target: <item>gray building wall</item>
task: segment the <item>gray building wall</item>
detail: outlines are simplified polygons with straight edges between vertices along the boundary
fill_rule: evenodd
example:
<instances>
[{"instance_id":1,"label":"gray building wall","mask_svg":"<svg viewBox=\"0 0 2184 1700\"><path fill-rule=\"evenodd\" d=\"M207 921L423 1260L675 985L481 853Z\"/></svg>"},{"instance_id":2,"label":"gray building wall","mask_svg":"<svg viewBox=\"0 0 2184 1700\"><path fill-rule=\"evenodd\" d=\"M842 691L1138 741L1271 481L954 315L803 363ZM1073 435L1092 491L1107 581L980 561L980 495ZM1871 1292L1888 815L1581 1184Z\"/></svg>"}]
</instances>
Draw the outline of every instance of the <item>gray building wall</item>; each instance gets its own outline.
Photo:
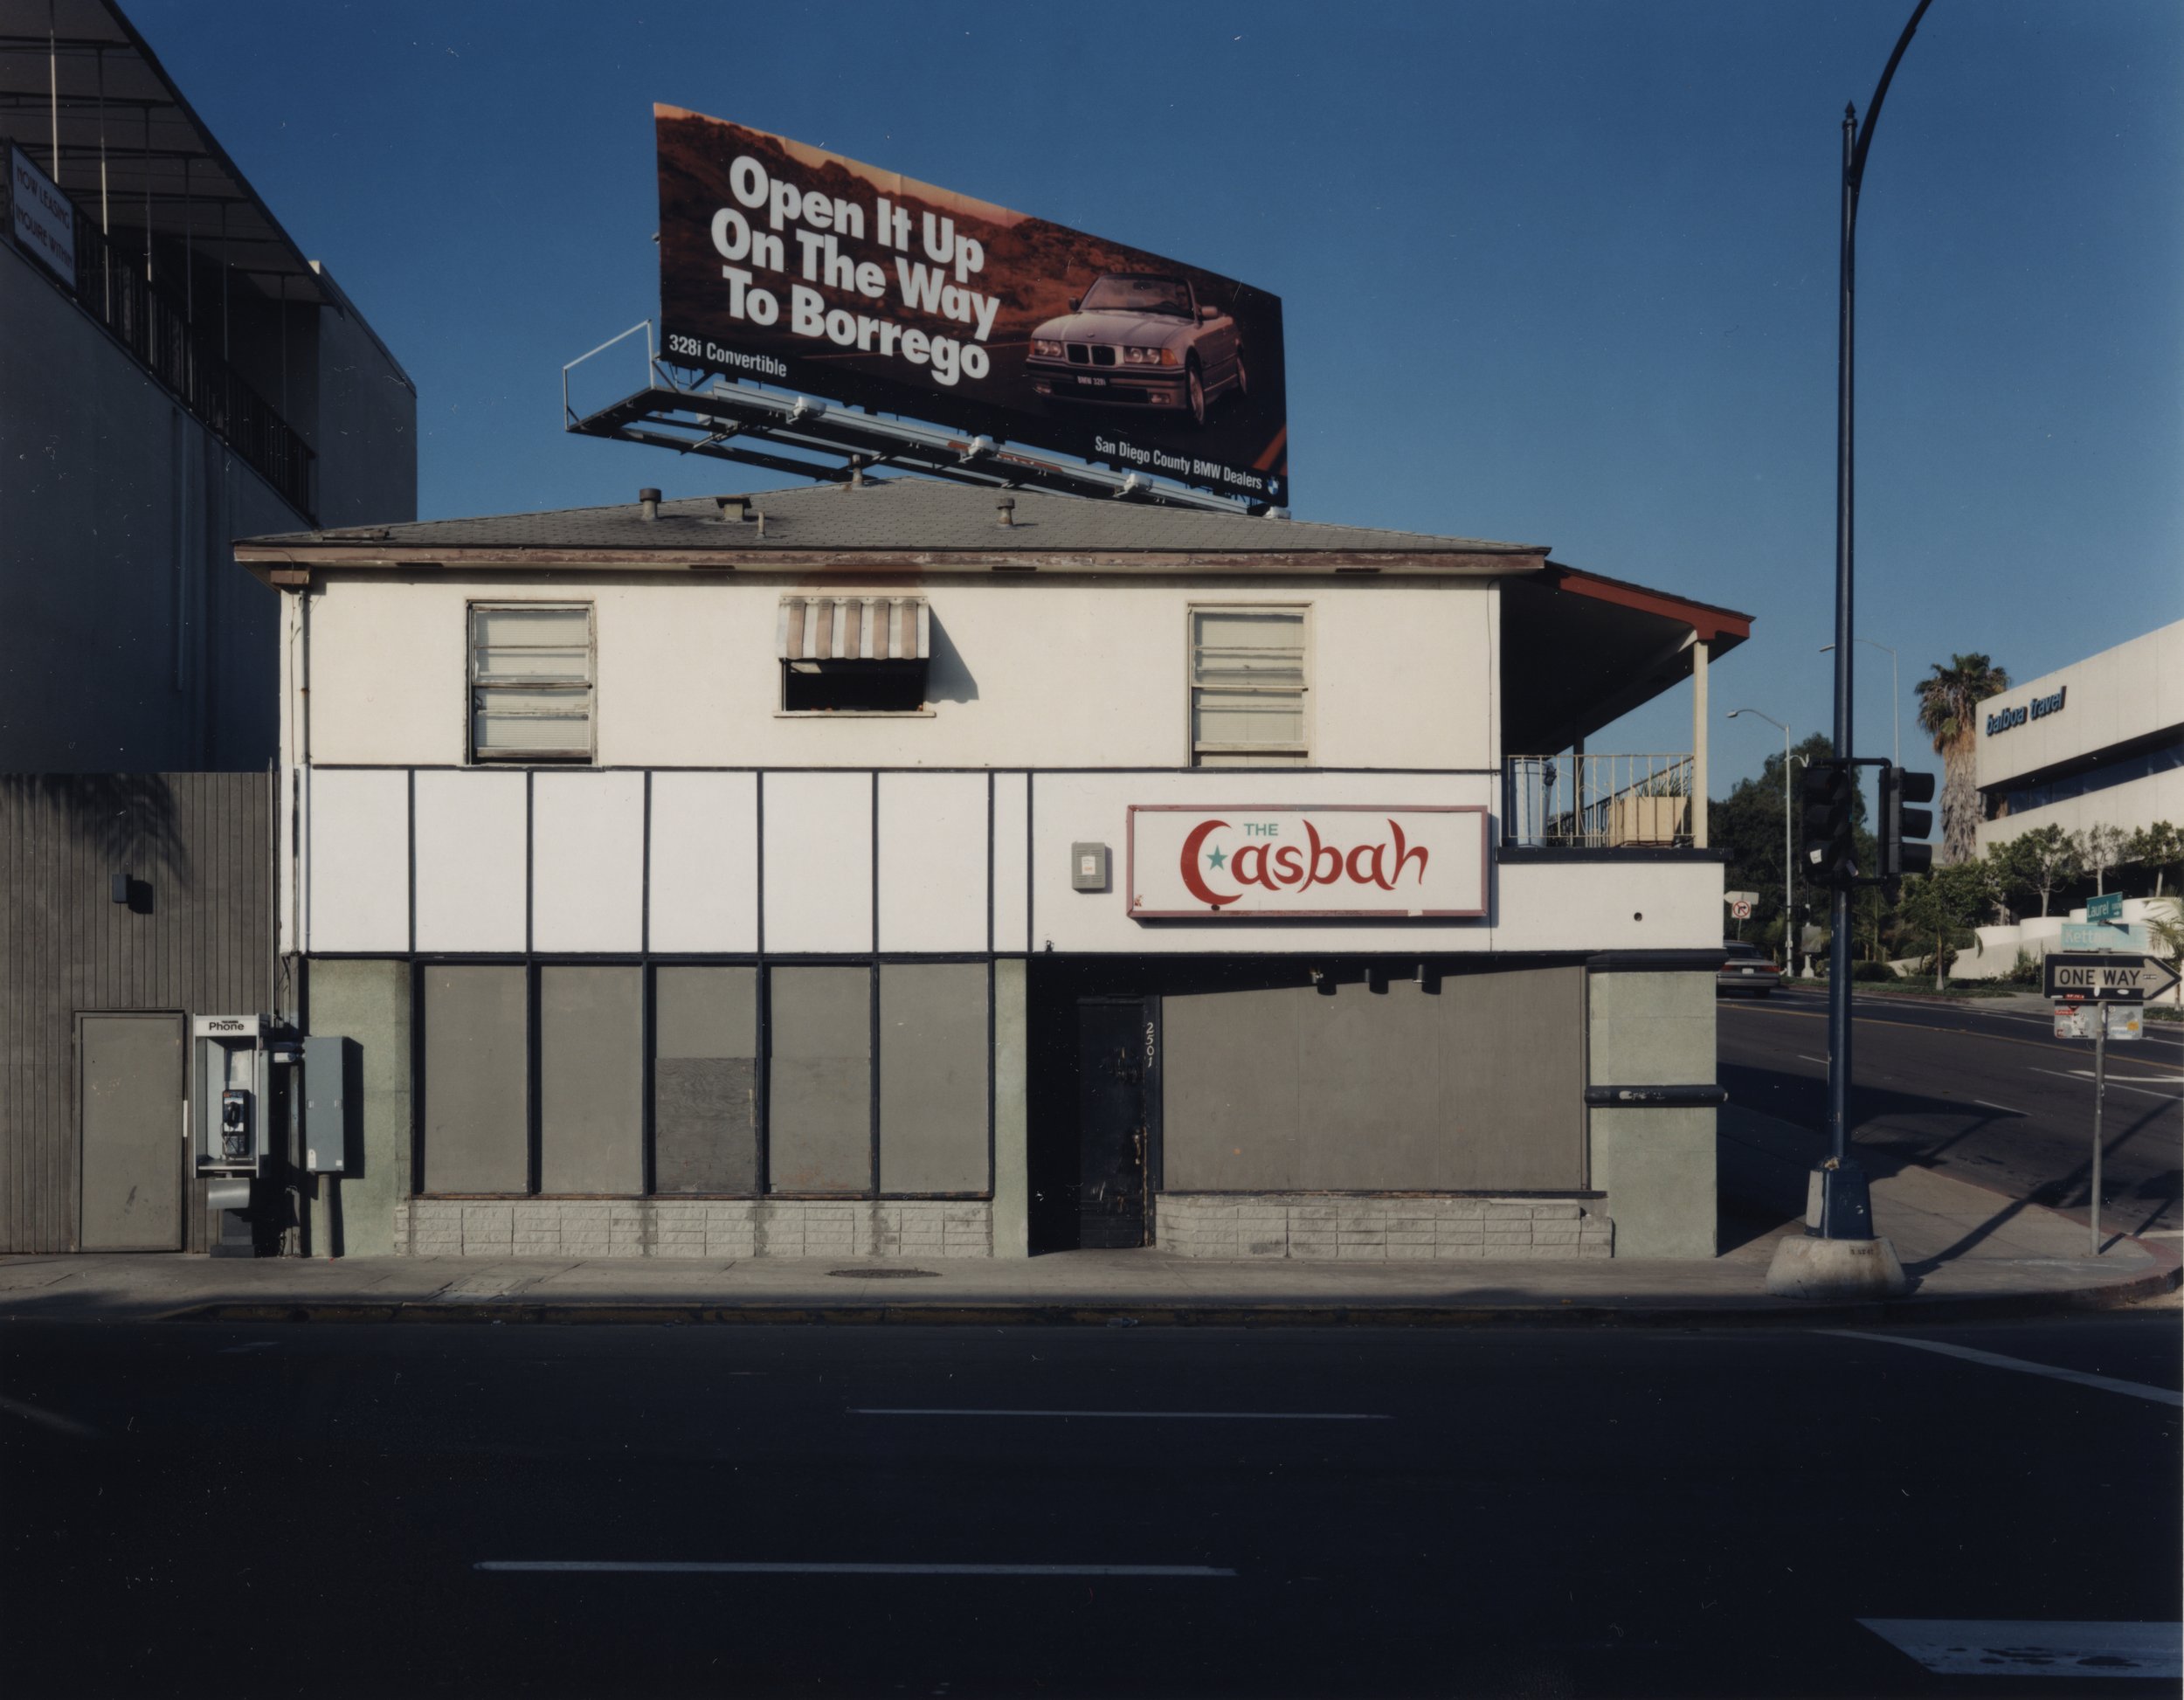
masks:
<instances>
[{"instance_id":1,"label":"gray building wall","mask_svg":"<svg viewBox=\"0 0 2184 1700\"><path fill-rule=\"evenodd\" d=\"M1585 1187L1582 969L1542 966L1441 975L1422 985L1407 977L1337 985L1171 995L1163 999L1164 1187L1170 1192L1378 1191L1568 1191Z\"/></svg>"},{"instance_id":2,"label":"gray building wall","mask_svg":"<svg viewBox=\"0 0 2184 1700\"><path fill-rule=\"evenodd\" d=\"M356 1041L361 1053L361 1102L349 1109L353 1130L347 1171L339 1178L320 1177L312 1202L308 1242L315 1255L333 1251L349 1255L386 1255L407 1249L395 1240L397 1206L411 1191L411 966L406 960L318 960L308 964L306 992L311 1032L347 1036Z\"/></svg>"},{"instance_id":3,"label":"gray building wall","mask_svg":"<svg viewBox=\"0 0 2184 1700\"><path fill-rule=\"evenodd\" d=\"M0 1253L75 1250L79 1237L79 1125L73 1028L78 1012L157 1010L194 1014L270 1012L275 1005L271 945L270 781L266 774L181 773L128 775L0 775ZM204 1248L203 1183L190 1182L185 1194L184 1244ZM128 874L141 888L129 904L113 902L112 874Z\"/></svg>"},{"instance_id":4,"label":"gray building wall","mask_svg":"<svg viewBox=\"0 0 2184 1700\"><path fill-rule=\"evenodd\" d=\"M0 674L0 771L255 771L276 754L279 596L233 563L232 538L302 529L308 522L204 427L29 258L0 239L0 628L10 638ZM335 525L415 517L414 393L359 318L301 305L289 308L288 423L319 452L319 523ZM323 407L315 370L331 368ZM281 394L247 373L277 408Z\"/></svg>"},{"instance_id":5,"label":"gray building wall","mask_svg":"<svg viewBox=\"0 0 2184 1700\"><path fill-rule=\"evenodd\" d=\"M1617 1257L1711 1258L1717 1252L1715 1111L1710 1108L1596 1108L1590 1111L1593 1185L1607 1193L1606 1210L1614 1221ZM1716 1079L1716 1007L1713 974L1704 971L1593 972L1588 976L1590 1082L1596 1086L1708 1084Z\"/></svg>"}]
</instances>

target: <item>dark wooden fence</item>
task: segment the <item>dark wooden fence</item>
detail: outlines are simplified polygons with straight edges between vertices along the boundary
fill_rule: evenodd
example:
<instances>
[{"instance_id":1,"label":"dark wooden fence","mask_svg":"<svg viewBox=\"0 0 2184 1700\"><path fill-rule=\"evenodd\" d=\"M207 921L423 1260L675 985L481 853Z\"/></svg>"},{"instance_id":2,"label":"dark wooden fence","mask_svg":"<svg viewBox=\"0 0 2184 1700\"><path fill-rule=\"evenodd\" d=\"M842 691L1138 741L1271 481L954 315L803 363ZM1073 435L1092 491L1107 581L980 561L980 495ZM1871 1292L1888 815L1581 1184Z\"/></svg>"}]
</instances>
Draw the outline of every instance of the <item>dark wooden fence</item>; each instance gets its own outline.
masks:
<instances>
[{"instance_id":1,"label":"dark wooden fence","mask_svg":"<svg viewBox=\"0 0 2184 1700\"><path fill-rule=\"evenodd\" d=\"M193 772L162 775L0 775L0 1253L60 1252L77 1248L79 1220L79 1140L73 1019L79 1011L160 1010L192 1014L270 1011L273 1005L271 949L274 881L271 774ZM199 1184L191 1184L185 1213L187 1246L203 1249L205 1216ZM114 901L114 875L128 878L127 902Z\"/></svg>"}]
</instances>

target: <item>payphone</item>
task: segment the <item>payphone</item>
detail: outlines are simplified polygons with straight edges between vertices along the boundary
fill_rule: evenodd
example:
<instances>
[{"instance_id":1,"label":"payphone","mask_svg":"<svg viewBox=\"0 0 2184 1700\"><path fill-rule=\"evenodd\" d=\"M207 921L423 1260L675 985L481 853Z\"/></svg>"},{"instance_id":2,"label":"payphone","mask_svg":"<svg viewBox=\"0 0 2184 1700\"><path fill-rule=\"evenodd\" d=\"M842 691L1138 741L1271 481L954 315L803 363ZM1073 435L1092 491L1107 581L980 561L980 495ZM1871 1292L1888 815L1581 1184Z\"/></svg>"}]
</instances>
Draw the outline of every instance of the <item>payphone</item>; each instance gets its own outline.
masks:
<instances>
[{"instance_id":1,"label":"payphone","mask_svg":"<svg viewBox=\"0 0 2184 1700\"><path fill-rule=\"evenodd\" d=\"M215 1213L216 1230L208 1234L207 1250L211 1255L249 1256L256 1251L252 1213L257 1187L267 1178L273 1133L270 1126L272 1044L269 1018L254 1014L196 1016L192 1021L191 1089L192 1171L207 1181L207 1205Z\"/></svg>"}]
</instances>

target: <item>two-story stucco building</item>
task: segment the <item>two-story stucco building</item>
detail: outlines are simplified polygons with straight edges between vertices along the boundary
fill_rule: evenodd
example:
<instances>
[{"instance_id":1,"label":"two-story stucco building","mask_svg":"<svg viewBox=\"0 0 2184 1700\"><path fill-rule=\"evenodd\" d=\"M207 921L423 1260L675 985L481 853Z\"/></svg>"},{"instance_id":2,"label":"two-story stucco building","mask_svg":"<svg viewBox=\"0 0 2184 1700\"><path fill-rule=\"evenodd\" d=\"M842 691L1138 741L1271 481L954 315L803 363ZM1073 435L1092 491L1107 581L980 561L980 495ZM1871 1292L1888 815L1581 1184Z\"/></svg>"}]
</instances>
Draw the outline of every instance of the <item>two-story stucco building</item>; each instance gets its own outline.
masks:
<instances>
[{"instance_id":1,"label":"two-story stucco building","mask_svg":"<svg viewBox=\"0 0 2184 1700\"><path fill-rule=\"evenodd\" d=\"M1745 617L1557 565L1544 549L900 480L724 498L254 538L238 558L286 595L281 931L301 1022L363 1047L363 1133L337 1206L347 1250L547 1255L982 1254L1147 1243L1209 1256L1711 1255L1715 1242L1713 979L1721 935L1722 867L1703 843L1704 751L1649 758L1579 755L1586 734L1689 677L1702 741L1707 661L1747 635Z\"/></svg>"}]
</instances>

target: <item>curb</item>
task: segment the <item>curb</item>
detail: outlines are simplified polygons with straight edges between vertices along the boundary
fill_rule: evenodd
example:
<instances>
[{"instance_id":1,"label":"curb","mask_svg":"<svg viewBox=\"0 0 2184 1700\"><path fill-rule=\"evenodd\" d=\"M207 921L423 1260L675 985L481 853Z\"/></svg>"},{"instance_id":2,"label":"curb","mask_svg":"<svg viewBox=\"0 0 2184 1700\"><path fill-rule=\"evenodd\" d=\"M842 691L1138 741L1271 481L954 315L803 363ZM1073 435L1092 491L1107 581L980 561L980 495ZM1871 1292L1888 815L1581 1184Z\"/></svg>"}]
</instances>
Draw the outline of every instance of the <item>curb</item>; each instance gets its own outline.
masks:
<instances>
[{"instance_id":1,"label":"curb","mask_svg":"<svg viewBox=\"0 0 2184 1700\"><path fill-rule=\"evenodd\" d=\"M2184 1281L2184 1268L2173 1266L2105 1285L2042 1294L1997 1294L1836 1304L1758 1299L1736 1306L1659 1305L1263 1304L992 1302L832 1304L647 1302L218 1301L163 1312L151 1320L185 1323L702 1325L1116 1326L1268 1328L1379 1327L1445 1328L1631 1327L1676 1328L1997 1320L2045 1314L2117 1309L2174 1290Z\"/></svg>"}]
</instances>

